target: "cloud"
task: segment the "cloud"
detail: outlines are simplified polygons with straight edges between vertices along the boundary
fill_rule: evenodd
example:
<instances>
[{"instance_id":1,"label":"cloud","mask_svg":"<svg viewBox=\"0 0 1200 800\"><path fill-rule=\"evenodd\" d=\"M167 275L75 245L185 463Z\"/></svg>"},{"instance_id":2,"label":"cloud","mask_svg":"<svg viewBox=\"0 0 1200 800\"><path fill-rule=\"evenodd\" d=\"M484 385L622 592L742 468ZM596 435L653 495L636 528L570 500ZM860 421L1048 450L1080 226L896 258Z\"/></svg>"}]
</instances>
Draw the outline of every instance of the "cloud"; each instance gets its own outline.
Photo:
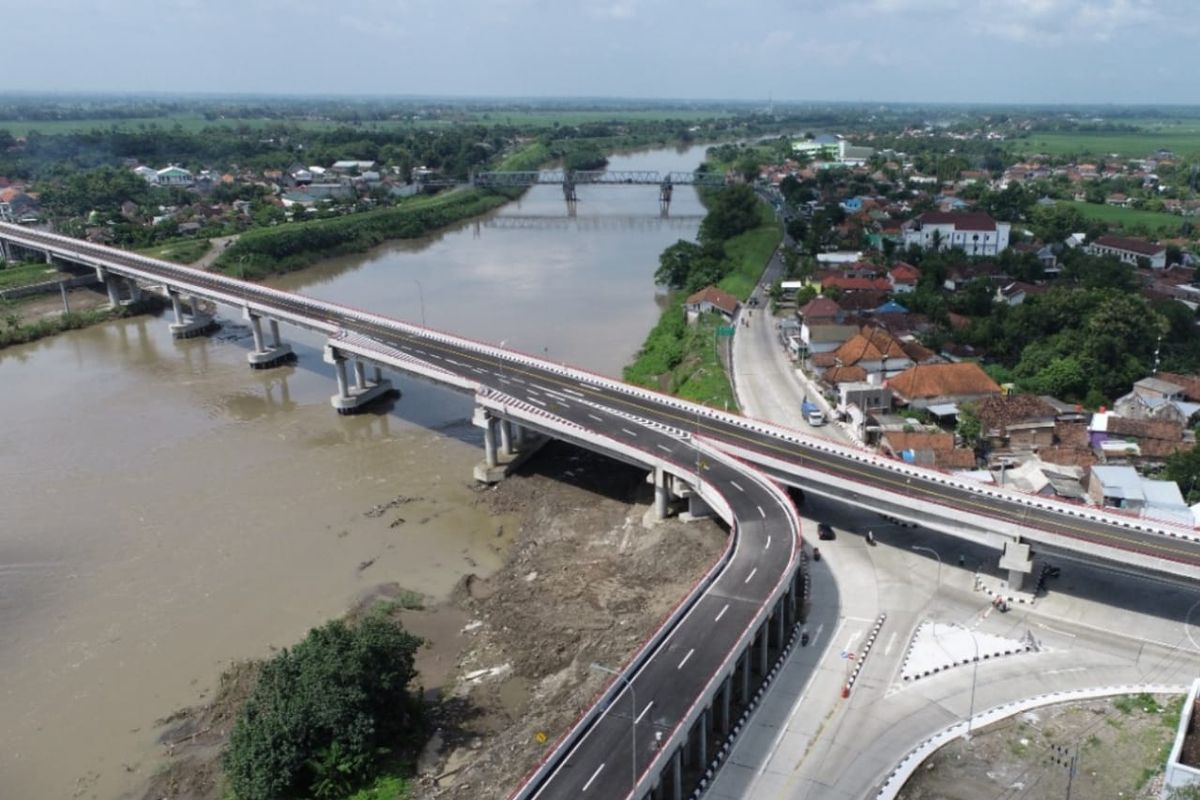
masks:
<instances>
[{"instance_id":1,"label":"cloud","mask_svg":"<svg viewBox=\"0 0 1200 800\"><path fill-rule=\"evenodd\" d=\"M604 2L591 6L590 13L595 18L609 20L626 20L633 19L637 13L638 0L612 0L608 2Z\"/></svg>"}]
</instances>

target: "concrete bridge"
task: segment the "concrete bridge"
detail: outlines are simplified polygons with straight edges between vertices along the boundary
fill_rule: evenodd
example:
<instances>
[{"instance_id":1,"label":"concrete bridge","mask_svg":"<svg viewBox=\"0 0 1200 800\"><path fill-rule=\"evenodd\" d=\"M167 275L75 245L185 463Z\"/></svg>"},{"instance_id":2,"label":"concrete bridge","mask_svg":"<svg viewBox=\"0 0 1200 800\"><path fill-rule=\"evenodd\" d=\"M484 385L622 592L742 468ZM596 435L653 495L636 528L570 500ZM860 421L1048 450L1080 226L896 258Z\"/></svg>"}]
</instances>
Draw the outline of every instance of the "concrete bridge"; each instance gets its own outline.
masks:
<instances>
[{"instance_id":1,"label":"concrete bridge","mask_svg":"<svg viewBox=\"0 0 1200 800\"><path fill-rule=\"evenodd\" d=\"M976 484L765 423L714 410L541 359L331 303L60 236L0 223L0 247L35 251L48 259L93 269L116 304L153 290L170 300L175 336L203 335L217 324L207 304L229 305L249 321L254 339L249 365L266 369L295 357L281 337L280 322L295 325L326 336L325 359L336 367L337 391L330 402L339 413L357 413L394 389L383 370L402 372L473 393L476 424L484 430L484 458L476 477L492 482L547 438L563 439L648 469L659 517L684 503L694 515L716 514L731 528L726 552L512 797L684 797L706 784L787 655L805 610L807 586L798 515L779 483L842 499L996 547L1015 586L1031 568L1031 545L1190 582L1200 579L1200 540L1193 530Z\"/></svg>"},{"instance_id":2,"label":"concrete bridge","mask_svg":"<svg viewBox=\"0 0 1200 800\"><path fill-rule=\"evenodd\" d=\"M490 188L511 187L526 187L546 184L561 185L568 210L573 212L578 199L576 188L581 185L630 186L651 185L659 187L660 211L665 213L669 208L675 186L686 185L720 188L728 185L724 175L702 171L661 173L649 170L562 170L502 171L479 172L472 175L470 182L473 186Z\"/></svg>"}]
</instances>

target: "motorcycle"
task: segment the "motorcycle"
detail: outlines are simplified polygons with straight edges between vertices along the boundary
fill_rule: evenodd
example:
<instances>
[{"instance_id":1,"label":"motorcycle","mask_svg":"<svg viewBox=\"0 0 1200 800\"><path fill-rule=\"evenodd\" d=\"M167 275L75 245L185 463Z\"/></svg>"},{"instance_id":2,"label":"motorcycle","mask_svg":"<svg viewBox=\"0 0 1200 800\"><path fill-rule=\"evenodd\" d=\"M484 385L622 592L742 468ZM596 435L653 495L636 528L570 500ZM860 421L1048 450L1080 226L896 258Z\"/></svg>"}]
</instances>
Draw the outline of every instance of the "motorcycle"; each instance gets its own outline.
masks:
<instances>
[{"instance_id":1,"label":"motorcycle","mask_svg":"<svg viewBox=\"0 0 1200 800\"><path fill-rule=\"evenodd\" d=\"M820 561L821 557L819 548L813 548L813 561Z\"/></svg>"}]
</instances>

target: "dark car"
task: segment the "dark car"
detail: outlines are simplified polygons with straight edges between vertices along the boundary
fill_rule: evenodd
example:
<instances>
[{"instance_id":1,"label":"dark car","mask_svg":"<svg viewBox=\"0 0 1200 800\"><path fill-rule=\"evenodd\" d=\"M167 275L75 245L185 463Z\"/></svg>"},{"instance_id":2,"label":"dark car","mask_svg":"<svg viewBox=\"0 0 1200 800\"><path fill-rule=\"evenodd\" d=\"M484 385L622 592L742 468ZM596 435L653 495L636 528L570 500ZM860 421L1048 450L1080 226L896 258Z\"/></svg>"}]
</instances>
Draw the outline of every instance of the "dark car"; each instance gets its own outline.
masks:
<instances>
[{"instance_id":1,"label":"dark car","mask_svg":"<svg viewBox=\"0 0 1200 800\"><path fill-rule=\"evenodd\" d=\"M819 540L831 540L835 539L835 533L831 526L825 523L819 523L817 529Z\"/></svg>"}]
</instances>

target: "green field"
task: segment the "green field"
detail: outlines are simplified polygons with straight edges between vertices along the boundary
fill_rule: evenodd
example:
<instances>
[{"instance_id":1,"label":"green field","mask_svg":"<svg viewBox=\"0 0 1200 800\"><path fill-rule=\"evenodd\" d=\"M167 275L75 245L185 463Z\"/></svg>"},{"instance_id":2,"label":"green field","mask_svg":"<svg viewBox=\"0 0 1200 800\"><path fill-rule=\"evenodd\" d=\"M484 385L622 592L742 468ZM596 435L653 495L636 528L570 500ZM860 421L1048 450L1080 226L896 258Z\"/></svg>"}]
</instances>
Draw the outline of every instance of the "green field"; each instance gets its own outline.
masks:
<instances>
[{"instance_id":1,"label":"green field","mask_svg":"<svg viewBox=\"0 0 1200 800\"><path fill-rule=\"evenodd\" d=\"M1147 229L1150 233L1165 236L1178 236L1183 219L1179 216L1168 213L1138 210L1076 201L1068 203L1078 210L1085 218L1097 220L1126 228L1130 226L1139 225Z\"/></svg>"},{"instance_id":2,"label":"green field","mask_svg":"<svg viewBox=\"0 0 1200 800\"><path fill-rule=\"evenodd\" d=\"M1009 146L1013 153L1032 154L1094 156L1107 156L1116 155L1127 158L1139 158L1151 155L1160 149L1166 149L1184 157L1200 155L1200 121L1190 120L1169 125L1161 122L1153 125L1147 123L1144 130L1136 133L1078 132L1036 132L1026 138L1010 140Z\"/></svg>"},{"instance_id":3,"label":"green field","mask_svg":"<svg viewBox=\"0 0 1200 800\"><path fill-rule=\"evenodd\" d=\"M54 279L58 271L53 267L41 262L32 262L9 265L0 270L0 289L4 289L44 282Z\"/></svg>"},{"instance_id":4,"label":"green field","mask_svg":"<svg viewBox=\"0 0 1200 800\"><path fill-rule=\"evenodd\" d=\"M398 120L365 121L360 123L329 120L258 118L232 118L209 120L198 114L187 114L119 119L101 117L75 120L27 121L0 121L0 130L7 130L15 136L23 136L35 130L48 135L90 131L96 129L136 129L155 126L169 130L177 125L187 131L195 132L214 125L229 127L247 126L254 129L283 125L308 130L330 130L342 127L357 127L367 130L393 130L403 128L439 127L464 122L513 125L528 128L570 126L592 122L653 121L670 119L688 122L731 116L724 111L645 110L577 111L514 111L464 112L458 119Z\"/></svg>"},{"instance_id":5,"label":"green field","mask_svg":"<svg viewBox=\"0 0 1200 800\"><path fill-rule=\"evenodd\" d=\"M139 250L143 255L184 264L191 264L197 261L211 249L211 241L202 237L198 239L186 239L166 242L150 248Z\"/></svg>"}]
</instances>

